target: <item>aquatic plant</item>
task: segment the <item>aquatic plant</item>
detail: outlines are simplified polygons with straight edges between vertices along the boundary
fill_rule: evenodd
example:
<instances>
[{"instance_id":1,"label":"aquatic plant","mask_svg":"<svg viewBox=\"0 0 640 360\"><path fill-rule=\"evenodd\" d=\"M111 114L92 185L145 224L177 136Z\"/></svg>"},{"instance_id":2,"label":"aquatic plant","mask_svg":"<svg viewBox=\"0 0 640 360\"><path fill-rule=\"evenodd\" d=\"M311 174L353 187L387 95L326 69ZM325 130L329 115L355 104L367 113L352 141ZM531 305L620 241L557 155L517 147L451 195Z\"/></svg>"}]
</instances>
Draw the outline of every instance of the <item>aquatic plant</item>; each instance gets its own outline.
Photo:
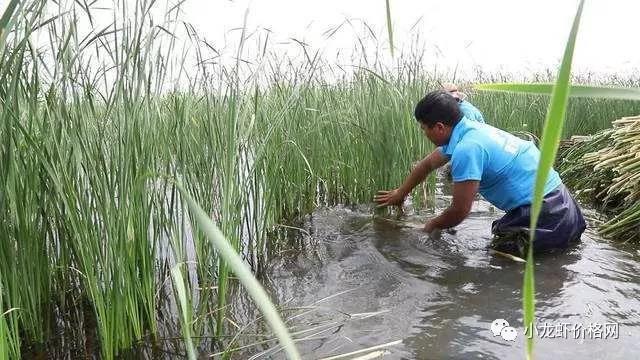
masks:
<instances>
[{"instance_id":1,"label":"aquatic plant","mask_svg":"<svg viewBox=\"0 0 640 360\"><path fill-rule=\"evenodd\" d=\"M415 56L395 57L398 67L390 68L356 59L350 70L340 69L312 51L300 62L269 53L269 42L265 38L257 67L250 67L240 46L230 67L212 62L217 50L187 24L180 23L180 4L170 5L158 17L156 1L114 2L113 10L96 9L86 2L11 1L0 21L0 289L0 355L18 359L23 344L46 343L54 334L53 308L67 310L86 304L95 323L102 358L111 359L143 341L159 342L160 322L179 323L185 342L181 351L193 357L208 344L219 351L230 331L229 297L239 285L223 256L198 221L188 215L194 210L180 200L189 195L254 272L260 272L270 252L288 244L279 244L276 229L319 206L368 203L372 189L388 187L401 181L410 165L431 150L411 116L415 101L429 90L439 87L438 74L425 73ZM492 101L503 103L517 97L510 94L486 98L474 93L496 119L511 119L511 107L492 105ZM418 206L433 195L433 177L423 190L413 195ZM113 20L102 25L95 11L108 11ZM161 314L158 310L164 300L175 313ZM192 49L179 50L178 38L187 40ZM531 106L531 119L540 115L540 106ZM394 44L388 19L391 50ZM186 62L192 53L196 65ZM241 43L250 35L240 32Z\"/></svg>"}]
</instances>

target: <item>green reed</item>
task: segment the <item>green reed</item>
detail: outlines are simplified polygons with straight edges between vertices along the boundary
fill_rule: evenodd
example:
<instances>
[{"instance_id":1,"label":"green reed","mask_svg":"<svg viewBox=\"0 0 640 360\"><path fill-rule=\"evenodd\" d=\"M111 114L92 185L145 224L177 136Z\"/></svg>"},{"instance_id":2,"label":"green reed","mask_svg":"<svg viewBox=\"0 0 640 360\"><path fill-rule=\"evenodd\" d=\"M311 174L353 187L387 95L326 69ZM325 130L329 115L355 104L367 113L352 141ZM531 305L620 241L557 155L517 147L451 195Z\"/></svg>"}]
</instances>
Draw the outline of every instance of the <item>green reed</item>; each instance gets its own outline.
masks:
<instances>
[{"instance_id":1,"label":"green reed","mask_svg":"<svg viewBox=\"0 0 640 360\"><path fill-rule=\"evenodd\" d=\"M280 60L264 53L256 62L269 65L245 72L243 45L237 48L235 65L208 64L207 46L193 29L180 25L180 7L169 7L162 19L151 22L156 1L114 2L113 24L86 31L79 24L93 18L91 5L71 1L68 8L40 0L21 3L12 0L9 8L16 11L0 20L5 47L0 47L0 219L0 312L0 355L17 358L23 344L46 343L55 333L51 318L52 306L67 309L87 301L95 317L102 358L111 359L143 340L158 341L159 321L180 323L186 352L192 357L206 351L202 338L213 337L223 349L233 315L228 309L236 282L228 262L190 215L182 200L187 193L256 273L264 266L269 249L277 244L274 229L321 206L368 204L373 190L399 184L413 163L432 150L412 116L414 103L444 80L424 72L413 57L397 58L398 68L389 69L377 64L356 64L343 80L335 81L336 68L318 55L280 67ZM472 94L490 121L516 121L508 99ZM178 37L188 40L195 49L198 66L184 63L190 53L178 51ZM168 292L177 314L158 314L159 294ZM418 206L433 197L433 177L425 191L413 194ZM546 104L540 101L522 114L537 119ZM185 184L182 197L172 180ZM243 44L249 36L243 31L239 35ZM162 269L180 269L168 276ZM36 34L48 41L36 44Z\"/></svg>"}]
</instances>

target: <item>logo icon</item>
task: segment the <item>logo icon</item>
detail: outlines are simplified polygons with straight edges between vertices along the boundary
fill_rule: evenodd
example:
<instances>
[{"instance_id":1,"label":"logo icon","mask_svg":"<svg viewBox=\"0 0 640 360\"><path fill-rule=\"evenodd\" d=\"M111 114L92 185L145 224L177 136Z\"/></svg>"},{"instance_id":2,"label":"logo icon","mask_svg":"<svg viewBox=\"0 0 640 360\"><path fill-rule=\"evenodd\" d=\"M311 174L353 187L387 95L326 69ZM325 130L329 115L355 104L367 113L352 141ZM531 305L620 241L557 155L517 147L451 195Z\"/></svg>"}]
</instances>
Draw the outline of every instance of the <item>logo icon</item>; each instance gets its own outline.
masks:
<instances>
[{"instance_id":1,"label":"logo icon","mask_svg":"<svg viewBox=\"0 0 640 360\"><path fill-rule=\"evenodd\" d=\"M491 331L494 336L501 336L504 340L509 341L514 341L517 337L517 333L516 329L510 326L508 322L504 319L497 319L492 322L490 327Z\"/></svg>"},{"instance_id":2,"label":"logo icon","mask_svg":"<svg viewBox=\"0 0 640 360\"><path fill-rule=\"evenodd\" d=\"M503 339L507 341L514 341L517 337L517 333L515 328L508 326L502 329L500 334Z\"/></svg>"}]
</instances>

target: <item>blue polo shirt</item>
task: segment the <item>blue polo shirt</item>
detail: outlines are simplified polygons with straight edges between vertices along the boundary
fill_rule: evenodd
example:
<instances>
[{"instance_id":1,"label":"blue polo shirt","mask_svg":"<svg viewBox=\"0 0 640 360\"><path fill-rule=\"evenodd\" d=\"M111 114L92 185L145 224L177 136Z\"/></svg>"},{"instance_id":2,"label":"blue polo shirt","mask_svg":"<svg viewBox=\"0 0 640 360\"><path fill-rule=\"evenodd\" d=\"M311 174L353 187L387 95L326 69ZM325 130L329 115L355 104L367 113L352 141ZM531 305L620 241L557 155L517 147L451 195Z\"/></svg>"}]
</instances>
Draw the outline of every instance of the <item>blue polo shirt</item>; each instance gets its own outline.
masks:
<instances>
[{"instance_id":1,"label":"blue polo shirt","mask_svg":"<svg viewBox=\"0 0 640 360\"><path fill-rule=\"evenodd\" d=\"M465 117L471 120L474 120L482 123L486 123L485 122L484 118L481 112L473 105L470 102L463 100L458 103L460 104L459 105L460 109Z\"/></svg>"},{"instance_id":2,"label":"blue polo shirt","mask_svg":"<svg viewBox=\"0 0 640 360\"><path fill-rule=\"evenodd\" d=\"M448 144L440 148L441 152L451 160L451 172L453 181L458 182L470 180L480 180L479 192L488 201L502 210L508 211L522 205L530 205L532 201L533 188L536 172L540 157L540 153L537 147L530 141L526 141L495 127L463 117L454 127ZM544 188L545 195L556 189L562 182L557 172L553 169L549 175Z\"/></svg>"}]
</instances>

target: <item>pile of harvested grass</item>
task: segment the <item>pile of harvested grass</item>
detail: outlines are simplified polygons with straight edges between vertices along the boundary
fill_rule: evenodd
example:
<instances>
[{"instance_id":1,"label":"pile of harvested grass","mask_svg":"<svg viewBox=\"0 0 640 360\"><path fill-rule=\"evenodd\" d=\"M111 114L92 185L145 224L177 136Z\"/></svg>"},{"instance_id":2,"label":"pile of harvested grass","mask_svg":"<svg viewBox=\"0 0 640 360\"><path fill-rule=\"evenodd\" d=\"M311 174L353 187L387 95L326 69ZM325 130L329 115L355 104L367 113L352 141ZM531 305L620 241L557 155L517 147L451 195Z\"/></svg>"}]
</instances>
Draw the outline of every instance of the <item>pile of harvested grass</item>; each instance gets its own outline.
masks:
<instances>
[{"instance_id":1,"label":"pile of harvested grass","mask_svg":"<svg viewBox=\"0 0 640 360\"><path fill-rule=\"evenodd\" d=\"M640 240L640 116L622 118L613 122L613 127L590 137L571 138L573 143L563 151L558 166L565 183L575 191L578 196L591 202L613 216L606 222L600 226L600 233L604 236L612 238L630 240Z\"/></svg>"}]
</instances>

